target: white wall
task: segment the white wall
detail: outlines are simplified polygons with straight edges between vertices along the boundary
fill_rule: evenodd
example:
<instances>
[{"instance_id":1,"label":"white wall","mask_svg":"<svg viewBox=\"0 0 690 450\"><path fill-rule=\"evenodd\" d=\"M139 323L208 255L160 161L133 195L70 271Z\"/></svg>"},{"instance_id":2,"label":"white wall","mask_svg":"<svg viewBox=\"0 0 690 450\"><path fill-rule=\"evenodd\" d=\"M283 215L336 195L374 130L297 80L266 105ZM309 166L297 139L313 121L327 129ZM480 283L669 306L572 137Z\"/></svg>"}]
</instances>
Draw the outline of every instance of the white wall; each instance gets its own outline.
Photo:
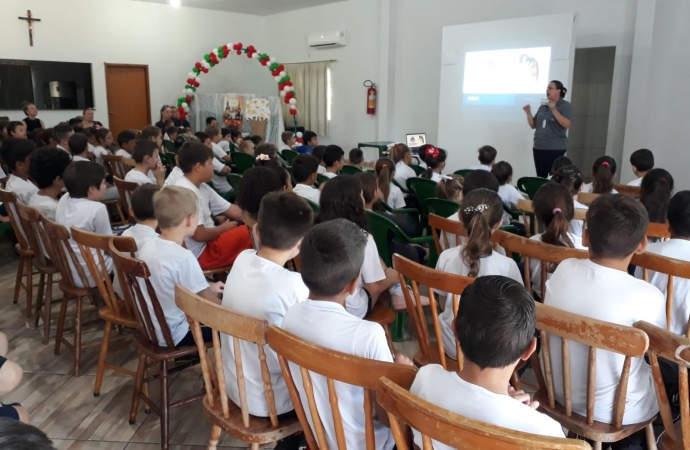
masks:
<instances>
[{"instance_id":1,"label":"white wall","mask_svg":"<svg viewBox=\"0 0 690 450\"><path fill-rule=\"evenodd\" d=\"M162 5L124 0L33 0L29 3L1 0L0 31L0 58L80 62L92 63L96 119L107 125L107 102L103 63L145 64L149 66L152 121L158 120L158 111L163 104L173 104L180 95L188 73L196 62L214 47L239 40L262 49L267 41L264 17L181 7L177 9ZM243 56L235 55L214 68L202 78L200 92L249 92L264 95L277 93L276 83L265 68ZM75 111L41 111L38 115L48 127L82 113ZM34 47L29 46L26 22L17 20L17 16L25 16L27 7L42 21L34 25ZM21 119L25 115L20 111L0 111L0 115L8 115L13 119Z\"/></svg>"}]
</instances>

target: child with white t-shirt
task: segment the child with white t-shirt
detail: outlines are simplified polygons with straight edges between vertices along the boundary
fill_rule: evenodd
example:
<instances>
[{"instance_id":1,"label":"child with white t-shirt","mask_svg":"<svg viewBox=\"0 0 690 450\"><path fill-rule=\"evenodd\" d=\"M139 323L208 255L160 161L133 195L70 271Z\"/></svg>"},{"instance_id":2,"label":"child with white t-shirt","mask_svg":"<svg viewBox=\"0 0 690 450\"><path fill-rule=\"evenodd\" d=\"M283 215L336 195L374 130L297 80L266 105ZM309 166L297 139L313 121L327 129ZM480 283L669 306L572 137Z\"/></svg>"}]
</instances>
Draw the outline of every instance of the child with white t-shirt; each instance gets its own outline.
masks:
<instances>
[{"instance_id":1,"label":"child with white t-shirt","mask_svg":"<svg viewBox=\"0 0 690 450\"><path fill-rule=\"evenodd\" d=\"M266 321L270 324L280 326L288 309L297 303L307 300L309 292L299 273L284 269L285 264L300 253L300 243L313 224L313 211L306 202L294 193L277 192L266 195L262 200L257 222L252 229L261 248L257 251L253 249L243 251L237 258L227 278L226 284L234 287L224 292L222 307ZM244 372L248 410L250 414L259 417L270 417L266 400L257 344L241 341L240 345ZM266 363L272 382L276 413L280 415L292 412L294 408L275 352L266 346ZM233 344L230 336L221 333L222 352L228 396L238 406L241 402L238 384Z\"/></svg>"},{"instance_id":2,"label":"child with white t-shirt","mask_svg":"<svg viewBox=\"0 0 690 450\"><path fill-rule=\"evenodd\" d=\"M519 200L524 199L524 196L511 184L513 175L513 170L511 165L508 162L502 161L493 165L490 172L496 177L499 183L498 193L504 203L510 208L515 209Z\"/></svg>"},{"instance_id":3,"label":"child with white t-shirt","mask_svg":"<svg viewBox=\"0 0 690 450\"><path fill-rule=\"evenodd\" d=\"M347 298L356 292L360 283L360 268L364 263L369 237L357 224L342 218L327 221L314 226L302 241L300 253L302 279L309 290L309 298L292 306L284 316L281 327L288 332L302 339L326 348L360 357L387 362L394 362L382 326L354 316L346 308ZM364 403L363 388L336 382L335 387L338 399L338 408L342 421L347 448L366 449ZM320 414L329 448L338 448L325 378L312 376L316 403ZM374 417L374 430L375 450L391 450L395 444L390 430ZM288 363L303 404L307 402L300 371L293 363ZM394 360L398 363L412 365L411 361L399 353ZM310 413L307 408L305 412L309 419ZM338 177L337 180L350 177Z\"/></svg>"},{"instance_id":4,"label":"child with white t-shirt","mask_svg":"<svg viewBox=\"0 0 690 450\"><path fill-rule=\"evenodd\" d=\"M480 170L491 171L497 156L497 151L493 146L485 145L478 149L478 159L480 164L471 165L469 169L474 170Z\"/></svg>"},{"instance_id":5,"label":"child with white t-shirt","mask_svg":"<svg viewBox=\"0 0 690 450\"><path fill-rule=\"evenodd\" d=\"M646 232L648 224L647 212L639 201L624 195L600 196L592 202L586 216L587 226L584 231L582 241L589 251L590 259L569 259L561 262L546 285L544 304L555 307L567 312L626 326L632 326L635 322L644 320L662 328L666 327L664 295L655 287L626 273L633 254L643 253L647 246ZM644 422L655 417L658 409L652 372L648 364L640 357L631 360L622 425ZM597 371L595 393L594 420L610 424L625 356L599 350L597 354L597 366L606 370ZM589 347L570 341L570 365L572 409L575 413L586 415L587 374ZM551 363L554 380L563 379L560 338L550 335ZM556 402L563 404L564 394L562 385L556 383ZM645 434L643 429L640 435L629 436L628 442L636 439L641 443L645 442Z\"/></svg>"},{"instance_id":6,"label":"child with white t-shirt","mask_svg":"<svg viewBox=\"0 0 690 450\"><path fill-rule=\"evenodd\" d=\"M436 190L436 197L439 198L449 200L458 203L458 204L462 202L463 197L464 177L457 175L446 175L437 183Z\"/></svg>"},{"instance_id":7,"label":"child with white t-shirt","mask_svg":"<svg viewBox=\"0 0 690 450\"><path fill-rule=\"evenodd\" d=\"M323 161L326 169L326 173L322 174L329 178L335 178L344 165L344 152L341 147L334 145L330 145L325 148L323 156Z\"/></svg>"},{"instance_id":8,"label":"child with white t-shirt","mask_svg":"<svg viewBox=\"0 0 690 450\"><path fill-rule=\"evenodd\" d=\"M234 190L227 181L226 175L232 172L230 168L215 155L218 150L214 151L213 144L209 135L204 132L198 132L193 135L207 147L212 150L213 156L212 163L214 172L211 179L212 187L227 200L229 194Z\"/></svg>"},{"instance_id":9,"label":"child with white t-shirt","mask_svg":"<svg viewBox=\"0 0 690 450\"><path fill-rule=\"evenodd\" d=\"M535 194L533 201L534 218L545 227L545 232L534 235L530 239L542 242L550 245L587 250L582 244L582 238L568 231L574 216L574 209L572 197L564 186L554 183L545 183ZM534 258L530 258L530 269L532 288L536 297L542 299L541 284L541 278L542 262ZM551 277L555 267L548 266L547 271L547 280Z\"/></svg>"},{"instance_id":10,"label":"child with white t-shirt","mask_svg":"<svg viewBox=\"0 0 690 450\"><path fill-rule=\"evenodd\" d=\"M606 156L601 156L594 161L591 171L591 175L593 179L592 183L585 184L582 189L582 193L588 193L607 194L611 193L616 194L617 192L614 188L614 180L616 173L616 161L612 157Z\"/></svg>"},{"instance_id":11,"label":"child with white t-shirt","mask_svg":"<svg viewBox=\"0 0 690 450\"><path fill-rule=\"evenodd\" d=\"M423 159L426 165L426 171L419 177L430 179L433 181L438 182L442 179L442 172L445 167L447 156L447 152L443 149L429 145L429 146L424 149Z\"/></svg>"},{"instance_id":12,"label":"child with white t-shirt","mask_svg":"<svg viewBox=\"0 0 690 450\"><path fill-rule=\"evenodd\" d=\"M131 158L136 144L137 138L136 134L130 130L124 130L118 134L117 140L119 145L120 149L115 152L115 156L120 156L128 158Z\"/></svg>"},{"instance_id":13,"label":"child with white t-shirt","mask_svg":"<svg viewBox=\"0 0 690 450\"><path fill-rule=\"evenodd\" d=\"M493 250L491 236L502 224L503 203L497 193L488 189L477 189L470 192L465 196L459 213L467 233L467 239L462 245L443 251L439 257L436 268L438 270L458 275L473 277L478 277L490 275L500 275L508 277L522 284L522 278L518 267L514 260ZM446 295L445 307L439 318L443 339L444 350L449 357L456 359L457 353L452 324L453 318L452 295Z\"/></svg>"},{"instance_id":14,"label":"child with white t-shirt","mask_svg":"<svg viewBox=\"0 0 690 450\"><path fill-rule=\"evenodd\" d=\"M69 155L59 149L53 148L40 148L33 152L29 169L31 177L36 183L39 190L30 199L28 205L34 208L43 214L48 219L54 221L59 197L64 187L63 173L71 162Z\"/></svg>"},{"instance_id":15,"label":"child with white t-shirt","mask_svg":"<svg viewBox=\"0 0 690 450\"><path fill-rule=\"evenodd\" d=\"M74 134L74 130L72 126L65 124L57 124L53 129L53 138L56 144L56 147L68 153L71 157L72 153L70 152L69 145L69 137Z\"/></svg>"},{"instance_id":16,"label":"child with white t-shirt","mask_svg":"<svg viewBox=\"0 0 690 450\"><path fill-rule=\"evenodd\" d=\"M206 279L200 266L193 254L182 246L185 239L193 234L197 226L198 209L196 196L189 190L181 187L167 186L153 196L153 209L161 232L160 236L150 239L137 253L137 258L146 264L150 272L149 279L162 309L175 346L185 346L194 345L194 339L185 314L175 303L175 285L179 284L209 301L220 304L219 294L223 292L224 283L220 282L209 284ZM146 300L159 345L163 346L167 345L153 309L151 301L145 288L141 290ZM207 342L211 340L211 328L202 329L203 339Z\"/></svg>"},{"instance_id":17,"label":"child with white t-shirt","mask_svg":"<svg viewBox=\"0 0 690 450\"><path fill-rule=\"evenodd\" d=\"M522 284L504 276L489 275L479 278L465 289L462 296L462 306L452 324L454 335L460 345L464 358L463 368L458 372L449 372L436 363L420 368L410 389L411 393L435 405L465 417L508 429L545 436L564 438L560 424L548 416L537 411L539 403L530 401L529 395L515 390L508 384L519 361L527 361L536 348L534 333L536 322L536 312L533 300ZM449 446L433 441L433 448L437 450L451 450ZM414 442L421 448L421 434L413 429Z\"/></svg>"},{"instance_id":18,"label":"child with white t-shirt","mask_svg":"<svg viewBox=\"0 0 690 450\"><path fill-rule=\"evenodd\" d=\"M632 171L637 178L627 184L631 186L640 186L643 178L647 172L653 169L655 162L653 153L647 149L640 149L633 152L630 157L630 162L632 167Z\"/></svg>"},{"instance_id":19,"label":"child with white t-shirt","mask_svg":"<svg viewBox=\"0 0 690 450\"><path fill-rule=\"evenodd\" d=\"M392 182L395 177L395 165L391 159L387 158L380 158L375 165L375 171L378 178L378 185L383 195L384 200L392 209L400 209L406 207L405 199L402 190Z\"/></svg>"},{"instance_id":20,"label":"child with white t-shirt","mask_svg":"<svg viewBox=\"0 0 690 450\"><path fill-rule=\"evenodd\" d=\"M415 171L410 166L413 160L411 151L407 145L399 143L395 143L390 149L390 156L395 164L395 172L394 179L402 186L406 186L406 182L408 178L417 176Z\"/></svg>"},{"instance_id":21,"label":"child with white t-shirt","mask_svg":"<svg viewBox=\"0 0 690 450\"><path fill-rule=\"evenodd\" d=\"M165 180L165 168L162 164L159 157L159 149L154 141L141 139L136 142L133 154L133 158L136 164L126 175L124 181L135 183L140 185L152 183L162 187Z\"/></svg>"},{"instance_id":22,"label":"child with white t-shirt","mask_svg":"<svg viewBox=\"0 0 690 450\"><path fill-rule=\"evenodd\" d=\"M204 131L209 137L211 144L211 148L213 151L215 157L223 161L231 162L231 156L218 144L223 140L223 136L220 127L216 125L210 126Z\"/></svg>"},{"instance_id":23,"label":"child with white t-shirt","mask_svg":"<svg viewBox=\"0 0 690 450\"><path fill-rule=\"evenodd\" d=\"M156 230L158 227L158 222L155 215L153 198L161 189L158 185L150 183L139 185L132 193L129 209L129 215L134 218L136 223L122 232L121 236L126 237L132 237L135 241L137 245L137 253L150 240L159 236Z\"/></svg>"},{"instance_id":24,"label":"child with white t-shirt","mask_svg":"<svg viewBox=\"0 0 690 450\"><path fill-rule=\"evenodd\" d=\"M72 135L68 138L68 142L69 150L72 155L72 161L90 161L94 156L89 150L89 144L87 136L83 133L79 132Z\"/></svg>"},{"instance_id":25,"label":"child with white t-shirt","mask_svg":"<svg viewBox=\"0 0 690 450\"><path fill-rule=\"evenodd\" d=\"M302 197L318 205L320 198L320 190L314 187L317 180L317 175L319 164L318 159L311 154L304 153L299 155L292 161L292 174L296 182L293 188L293 192Z\"/></svg>"},{"instance_id":26,"label":"child with white t-shirt","mask_svg":"<svg viewBox=\"0 0 690 450\"><path fill-rule=\"evenodd\" d=\"M2 158L9 168L11 173L6 184L5 188L14 193L20 203L27 205L32 197L38 192L38 187L29 180L30 160L30 156L36 148L35 144L31 141L27 139L17 138L5 138L2 142L1 152Z\"/></svg>"},{"instance_id":27,"label":"child with white t-shirt","mask_svg":"<svg viewBox=\"0 0 690 450\"><path fill-rule=\"evenodd\" d=\"M281 140L282 144L279 150L281 151L286 149L289 150L294 150L295 146L296 146L297 142L294 132L290 131L284 131L281 135Z\"/></svg>"},{"instance_id":28,"label":"child with white t-shirt","mask_svg":"<svg viewBox=\"0 0 690 450\"><path fill-rule=\"evenodd\" d=\"M587 210L588 206L579 202L578 199L578 194L582 191L583 185L583 177L580 169L573 165L562 166L553 176L551 181L560 184L566 188L573 199L573 204L575 209L580 209ZM580 220L570 220L569 232L576 236L582 237L584 221Z\"/></svg>"}]
</instances>

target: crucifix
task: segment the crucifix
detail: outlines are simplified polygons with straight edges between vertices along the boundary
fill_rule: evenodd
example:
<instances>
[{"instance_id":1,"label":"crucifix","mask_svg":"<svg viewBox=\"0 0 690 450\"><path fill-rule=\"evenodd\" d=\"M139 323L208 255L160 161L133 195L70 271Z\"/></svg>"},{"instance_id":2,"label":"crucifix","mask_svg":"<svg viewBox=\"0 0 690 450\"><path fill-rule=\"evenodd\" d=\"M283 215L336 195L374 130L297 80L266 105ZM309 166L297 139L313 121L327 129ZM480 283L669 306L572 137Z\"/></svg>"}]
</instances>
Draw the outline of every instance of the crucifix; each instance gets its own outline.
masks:
<instances>
[{"instance_id":1,"label":"crucifix","mask_svg":"<svg viewBox=\"0 0 690 450\"><path fill-rule=\"evenodd\" d=\"M33 46L33 22L40 22L41 20L42 19L33 18L32 15L31 10L27 10L27 17L18 17L19 20L23 20L27 21L28 27L29 28L30 46Z\"/></svg>"}]
</instances>

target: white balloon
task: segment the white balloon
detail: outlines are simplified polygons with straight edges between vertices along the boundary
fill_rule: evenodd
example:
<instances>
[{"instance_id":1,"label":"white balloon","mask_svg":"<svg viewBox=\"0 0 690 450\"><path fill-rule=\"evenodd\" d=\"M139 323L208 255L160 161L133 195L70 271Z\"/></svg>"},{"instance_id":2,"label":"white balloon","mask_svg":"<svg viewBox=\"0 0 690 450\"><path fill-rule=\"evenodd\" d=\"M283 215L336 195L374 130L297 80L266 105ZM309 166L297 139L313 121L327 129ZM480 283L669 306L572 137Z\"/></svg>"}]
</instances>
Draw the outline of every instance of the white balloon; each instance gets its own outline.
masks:
<instances>
[{"instance_id":1,"label":"white balloon","mask_svg":"<svg viewBox=\"0 0 690 450\"><path fill-rule=\"evenodd\" d=\"M232 43L228 43L227 46L229 50L232 50L234 44Z\"/></svg>"},{"instance_id":2,"label":"white balloon","mask_svg":"<svg viewBox=\"0 0 690 450\"><path fill-rule=\"evenodd\" d=\"M280 76L276 76L274 77L275 81L279 82L281 79L281 77Z\"/></svg>"},{"instance_id":3,"label":"white balloon","mask_svg":"<svg viewBox=\"0 0 690 450\"><path fill-rule=\"evenodd\" d=\"M258 59L259 55L259 53L257 52L255 53L253 53L252 56L253 59Z\"/></svg>"},{"instance_id":4,"label":"white balloon","mask_svg":"<svg viewBox=\"0 0 690 450\"><path fill-rule=\"evenodd\" d=\"M303 137L303 133L301 132L297 132L297 135L296 133L297 138L301 138Z\"/></svg>"},{"instance_id":5,"label":"white balloon","mask_svg":"<svg viewBox=\"0 0 690 450\"><path fill-rule=\"evenodd\" d=\"M288 92L292 91L294 90L293 86L285 86L285 90Z\"/></svg>"},{"instance_id":6,"label":"white balloon","mask_svg":"<svg viewBox=\"0 0 690 450\"><path fill-rule=\"evenodd\" d=\"M190 72L189 74L188 72L188 78L192 78L196 77L196 74L194 72Z\"/></svg>"},{"instance_id":7,"label":"white balloon","mask_svg":"<svg viewBox=\"0 0 690 450\"><path fill-rule=\"evenodd\" d=\"M283 98L286 96L286 92L285 91L281 91L280 93L280 97Z\"/></svg>"},{"instance_id":8,"label":"white balloon","mask_svg":"<svg viewBox=\"0 0 690 450\"><path fill-rule=\"evenodd\" d=\"M184 102L180 105L184 108L188 108L189 105L185 102Z\"/></svg>"},{"instance_id":9,"label":"white balloon","mask_svg":"<svg viewBox=\"0 0 690 450\"><path fill-rule=\"evenodd\" d=\"M289 101L290 104L292 105L296 105L297 101L295 98L291 98Z\"/></svg>"},{"instance_id":10,"label":"white balloon","mask_svg":"<svg viewBox=\"0 0 690 450\"><path fill-rule=\"evenodd\" d=\"M273 58L269 57L268 62L268 64L269 66L275 62Z\"/></svg>"},{"instance_id":11,"label":"white balloon","mask_svg":"<svg viewBox=\"0 0 690 450\"><path fill-rule=\"evenodd\" d=\"M207 69L210 69L211 68L210 63L209 63L205 61L203 64L203 67Z\"/></svg>"},{"instance_id":12,"label":"white balloon","mask_svg":"<svg viewBox=\"0 0 690 450\"><path fill-rule=\"evenodd\" d=\"M282 77L286 76L286 72L284 71L282 71L278 74Z\"/></svg>"}]
</instances>

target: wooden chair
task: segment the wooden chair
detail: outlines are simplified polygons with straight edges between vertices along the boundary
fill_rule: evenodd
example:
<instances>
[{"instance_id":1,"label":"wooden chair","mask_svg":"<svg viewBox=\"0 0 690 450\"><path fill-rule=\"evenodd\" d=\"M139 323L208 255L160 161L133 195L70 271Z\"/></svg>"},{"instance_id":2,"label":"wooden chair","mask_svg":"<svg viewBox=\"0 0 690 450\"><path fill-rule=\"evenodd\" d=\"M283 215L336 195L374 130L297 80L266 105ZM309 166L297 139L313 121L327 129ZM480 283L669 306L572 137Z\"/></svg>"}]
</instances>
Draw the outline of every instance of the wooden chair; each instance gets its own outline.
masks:
<instances>
[{"instance_id":1,"label":"wooden chair","mask_svg":"<svg viewBox=\"0 0 690 450\"><path fill-rule=\"evenodd\" d=\"M469 450L491 450L499 448L503 450L586 450L591 448L585 441L570 439L548 437L530 434L492 425L464 417L439 407L412 394L406 389L383 377L378 381L377 396L378 402L387 412L398 450L410 450L408 435L405 431L406 426L410 426L421 433L423 441L423 450L432 450L432 439L456 449Z\"/></svg>"},{"instance_id":2,"label":"wooden chair","mask_svg":"<svg viewBox=\"0 0 690 450\"><path fill-rule=\"evenodd\" d=\"M125 211L128 218L129 223L135 224L134 217L131 217L129 213L129 208L131 205L131 196L133 192L139 185L136 183L131 182L127 182L120 178L114 175L113 180L115 185L118 191L120 199L121 209Z\"/></svg>"},{"instance_id":3,"label":"wooden chair","mask_svg":"<svg viewBox=\"0 0 690 450\"><path fill-rule=\"evenodd\" d=\"M2 189L0 189L0 199L5 204L8 215L18 243L14 247L20 257L15 280L13 303L17 305L19 298L20 290L24 289L26 296L26 314L29 319L32 313L33 283L33 262L34 253L30 248L19 218L16 211L17 199L13 192Z\"/></svg>"},{"instance_id":4,"label":"wooden chair","mask_svg":"<svg viewBox=\"0 0 690 450\"><path fill-rule=\"evenodd\" d=\"M411 282L412 294L407 290L403 290L408 313L412 319L413 328L421 350L414 356L413 360L416 365L421 367L430 364L441 364L445 370L456 371L462 367L462 354L458 341L455 342L457 354L457 362L445 354L439 318L440 309L438 304L436 291L441 291L452 295L453 314L457 315L459 304L459 297L468 285L474 282L474 278L447 273L423 266L395 253L393 257L393 267L399 274L401 285L406 284L406 278ZM429 302L434 330L435 344L430 339L427 321L420 296L420 286L426 286L428 290Z\"/></svg>"},{"instance_id":5,"label":"wooden chair","mask_svg":"<svg viewBox=\"0 0 690 450\"><path fill-rule=\"evenodd\" d=\"M590 205L595 199L604 194L590 193L579 193L577 196L578 203L579 202L583 204Z\"/></svg>"},{"instance_id":6,"label":"wooden chair","mask_svg":"<svg viewBox=\"0 0 690 450\"><path fill-rule=\"evenodd\" d=\"M594 449L600 450L603 442L616 442L645 428L649 449L656 449L652 424L654 418L636 424L622 425L626 401L629 372L632 358L642 358L647 350L648 340L646 333L638 329L606 322L567 312L535 302L537 313L537 328L540 332L540 336L542 347L541 356L544 362L543 369L539 355L532 354L531 361L539 386L538 392L534 394L534 399L540 402L540 410L559 422L565 428L595 442ZM624 355L624 362L615 396L611 423L605 423L594 420L596 389L597 351L606 351ZM564 406L555 402L555 386L552 367L550 335L558 336L561 340L562 366L570 370L563 370ZM581 415L572 411L571 371L578 370L587 371L586 415ZM589 347L589 359L586 365L575 367L571 365L569 346L570 340Z\"/></svg>"},{"instance_id":7,"label":"wooden chair","mask_svg":"<svg viewBox=\"0 0 690 450\"><path fill-rule=\"evenodd\" d=\"M47 345L49 340L53 301L53 289L54 277L60 273L58 268L50 258L52 243L46 238L41 221L42 215L35 209L17 202L16 210L29 244L29 248L34 252L33 264L40 276L36 301L36 308L35 327L39 326L39 319L43 319L44 325L42 344ZM61 298L54 301L60 302Z\"/></svg>"},{"instance_id":8,"label":"wooden chair","mask_svg":"<svg viewBox=\"0 0 690 450\"><path fill-rule=\"evenodd\" d=\"M656 238L664 240L670 239L670 232L668 228L668 223L660 223L650 222L647 229L646 236L649 238Z\"/></svg>"},{"instance_id":9,"label":"wooden chair","mask_svg":"<svg viewBox=\"0 0 690 450\"><path fill-rule=\"evenodd\" d=\"M82 349L98 345L98 342L82 345L82 332L84 327L98 321L83 322L83 318L96 310L95 308L83 309L84 299L88 299L90 304L96 305L97 288L90 288L88 279L70 243L70 232L63 226L43 217L42 223L48 238L52 243L52 251L51 260L59 268L61 276L59 287L63 293L56 334L55 355L59 355L61 344L67 346L69 350L74 352L74 375L78 377L80 365ZM64 337L66 316L68 307L68 303L71 298L76 300L74 311L73 325L67 329L74 331L72 344ZM83 287L78 287L70 266L74 266L81 283Z\"/></svg>"},{"instance_id":10,"label":"wooden chair","mask_svg":"<svg viewBox=\"0 0 690 450\"><path fill-rule=\"evenodd\" d=\"M538 223L534 214L532 200L523 199L519 199L517 205L517 209L520 213L527 233L527 238L535 234L535 230L538 230L543 227ZM574 211L574 220L586 220L587 209L575 208Z\"/></svg>"},{"instance_id":11,"label":"wooden chair","mask_svg":"<svg viewBox=\"0 0 690 450\"><path fill-rule=\"evenodd\" d=\"M124 175L137 165L133 158L130 158L120 157L122 163L124 167L124 173L122 179L124 179Z\"/></svg>"},{"instance_id":12,"label":"wooden chair","mask_svg":"<svg viewBox=\"0 0 690 450\"><path fill-rule=\"evenodd\" d=\"M431 229L437 254L440 255L443 250L459 245L460 242L459 237L467 237L467 232L462 222L450 220L435 214L429 214L428 219L429 226ZM451 243L451 235L453 239Z\"/></svg>"},{"instance_id":13,"label":"wooden chair","mask_svg":"<svg viewBox=\"0 0 690 450\"><path fill-rule=\"evenodd\" d=\"M121 179L124 179L126 173L122 157L108 154L102 156L103 161L107 164L113 177L117 177Z\"/></svg>"},{"instance_id":14,"label":"wooden chair","mask_svg":"<svg viewBox=\"0 0 690 450\"><path fill-rule=\"evenodd\" d=\"M325 450L331 448L346 449L346 436L339 409L336 381L363 388L364 394L363 415L366 422L366 450L376 449L374 431L374 412L375 392L379 378L386 377L403 386L410 386L416 374L414 367L363 358L321 347L305 341L275 326L270 326L268 332L268 343L277 354L297 416L303 428L310 450ZM313 382L312 373L326 378L331 411L317 411ZM289 366L288 361L299 368L306 399L298 391L292 374L296 369ZM335 436L327 436L323 424L323 416L332 415ZM306 402L315 428L313 430L310 425L305 412L304 402ZM337 446L330 445L337 441Z\"/></svg>"},{"instance_id":15,"label":"wooden chair","mask_svg":"<svg viewBox=\"0 0 690 450\"><path fill-rule=\"evenodd\" d=\"M682 450L690 448L690 405L688 385L688 366L690 366L690 339L678 335L662 329L644 321L634 323L634 327L646 333L649 340L648 356L653 375L661 418L664 426L665 432L661 437L658 445L661 450ZM660 357L678 365L679 386L680 418L675 424L672 414L667 393L659 366L658 357Z\"/></svg>"},{"instance_id":16,"label":"wooden chair","mask_svg":"<svg viewBox=\"0 0 690 450\"><path fill-rule=\"evenodd\" d=\"M213 426L208 448L212 450L216 449L221 430L242 441L251 444L251 449L258 449L260 445L272 443L297 432L302 428L296 417L279 422L272 385L264 347L267 343L266 335L268 327L267 321L254 318L228 309L204 299L178 284L175 288L177 305L182 309L191 321L190 325L198 347L206 392L203 403L206 414ZM268 418L250 416L248 409L243 364L240 341L251 342L257 345L265 398L269 414ZM219 333L224 333L231 339L236 357L235 362L237 377L237 387L240 394L240 403L239 407L229 400L226 389L225 372L221 353ZM202 324L212 329L214 350L212 359L207 355L201 329Z\"/></svg>"},{"instance_id":17,"label":"wooden chair","mask_svg":"<svg viewBox=\"0 0 690 450\"><path fill-rule=\"evenodd\" d=\"M169 446L169 409L203 398L204 392L171 403L169 399L169 376L186 368L194 366L198 362L183 363L169 369L169 361L182 357L196 355L198 351L196 345L176 347L162 309L150 281L150 271L145 263L120 253L111 240L109 249L122 290L125 302L130 304L140 328L133 334L138 347L139 359L129 421L131 425L135 423L140 399L160 416L161 438L161 448L167 450ZM156 405L143 388L144 384L159 379L160 391L160 405ZM158 374L147 377L148 360L160 366ZM159 346L153 320L157 321L166 345ZM141 289L145 289L151 304L149 308L147 299Z\"/></svg>"},{"instance_id":18,"label":"wooden chair","mask_svg":"<svg viewBox=\"0 0 690 450\"><path fill-rule=\"evenodd\" d=\"M109 250L110 241L121 252L131 253L132 257L137 250L136 243L133 238L129 237L96 234L72 227L71 232L72 239L76 242L93 280L94 280L100 296L106 305L98 310L98 315L105 323L99 358L94 390L94 397L99 395L105 370L109 369L135 377L136 373L119 366L112 365L107 363L107 356L111 339L111 333L113 326L122 327L132 330L138 329L138 324L131 305L119 298L110 277L110 272L106 264L106 254ZM120 334L117 338L130 336Z\"/></svg>"},{"instance_id":19,"label":"wooden chair","mask_svg":"<svg viewBox=\"0 0 690 450\"><path fill-rule=\"evenodd\" d=\"M636 198L640 198L640 186L633 186L621 184L614 184L614 189L620 194L627 195Z\"/></svg>"}]
</instances>

